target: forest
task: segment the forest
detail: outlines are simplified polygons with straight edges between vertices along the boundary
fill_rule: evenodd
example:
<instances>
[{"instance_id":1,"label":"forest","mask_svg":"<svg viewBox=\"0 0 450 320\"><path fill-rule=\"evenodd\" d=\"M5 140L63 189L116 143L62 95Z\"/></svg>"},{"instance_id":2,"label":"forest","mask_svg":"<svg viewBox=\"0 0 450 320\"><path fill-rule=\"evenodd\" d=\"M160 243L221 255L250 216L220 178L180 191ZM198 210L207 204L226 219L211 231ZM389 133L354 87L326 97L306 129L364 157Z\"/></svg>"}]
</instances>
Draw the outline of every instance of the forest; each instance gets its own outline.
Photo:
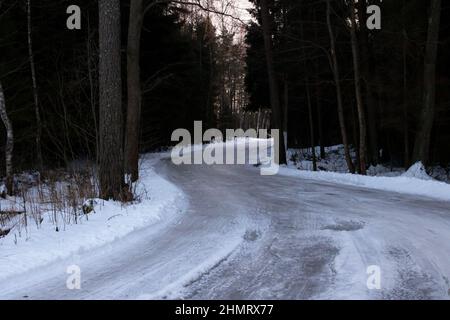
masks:
<instances>
[{"instance_id":1,"label":"forest","mask_svg":"<svg viewBox=\"0 0 450 320\"><path fill-rule=\"evenodd\" d=\"M252 315L258 312L298 313L305 305L279 304L277 300L448 300L450 296L450 29L450 3L440 0L0 0L0 300L183 300L148 306L146 313L163 309L164 319L194 315L214 318L220 311ZM237 301L221 307L205 300Z\"/></svg>"},{"instance_id":2,"label":"forest","mask_svg":"<svg viewBox=\"0 0 450 320\"><path fill-rule=\"evenodd\" d=\"M255 126L262 118L266 118L268 127L281 129L288 136L281 149L320 146L320 153L313 155L314 160L325 157L325 146L344 144L348 171L364 174L371 165L384 164L406 168L418 161L428 165L448 167L450 160L448 145L450 141L449 74L447 55L449 50L448 9L442 1L369 1L277 0L253 1L246 19L236 12L240 1L109 1L105 9L103 1L71 1L2 0L0 4L0 73L3 121L6 129L1 132L2 169L4 177L26 170L42 170L67 166L74 161L82 159L97 163L105 179L115 179L116 193L123 185L122 173L129 172L136 181L138 154L171 146L170 135L176 128L192 128L194 120L201 120L206 127L219 129ZM65 10L71 5L78 5L81 13L79 29L70 30L65 26L69 16ZM379 28L369 28L366 23L371 17L369 9L374 4L380 9ZM350 157L351 149L357 153L356 158ZM287 161L281 150L281 163Z\"/></svg>"}]
</instances>

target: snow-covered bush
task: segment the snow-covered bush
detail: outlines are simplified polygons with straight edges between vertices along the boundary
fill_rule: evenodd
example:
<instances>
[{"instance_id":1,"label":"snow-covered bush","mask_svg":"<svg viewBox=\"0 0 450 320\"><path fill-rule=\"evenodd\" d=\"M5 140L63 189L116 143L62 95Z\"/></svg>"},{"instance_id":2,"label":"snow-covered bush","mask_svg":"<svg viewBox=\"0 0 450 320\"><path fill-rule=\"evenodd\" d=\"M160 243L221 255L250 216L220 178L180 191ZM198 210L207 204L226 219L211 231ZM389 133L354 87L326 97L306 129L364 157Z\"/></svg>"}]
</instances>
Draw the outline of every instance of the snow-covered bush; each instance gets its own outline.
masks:
<instances>
[{"instance_id":1,"label":"snow-covered bush","mask_svg":"<svg viewBox=\"0 0 450 320\"><path fill-rule=\"evenodd\" d=\"M402 174L403 177L418 178L416 179L427 180L433 180L433 178L429 176L423 164L419 161L410 167L406 172Z\"/></svg>"}]
</instances>

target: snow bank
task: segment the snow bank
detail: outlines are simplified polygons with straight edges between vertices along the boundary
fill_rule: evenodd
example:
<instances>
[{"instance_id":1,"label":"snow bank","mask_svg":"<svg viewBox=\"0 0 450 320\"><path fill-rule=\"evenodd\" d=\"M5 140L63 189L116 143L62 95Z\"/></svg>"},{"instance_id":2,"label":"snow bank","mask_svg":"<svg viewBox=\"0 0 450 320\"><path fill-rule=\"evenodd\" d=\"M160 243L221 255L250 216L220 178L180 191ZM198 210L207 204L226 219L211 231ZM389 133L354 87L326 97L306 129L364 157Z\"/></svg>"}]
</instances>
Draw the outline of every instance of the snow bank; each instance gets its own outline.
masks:
<instances>
[{"instance_id":1,"label":"snow bank","mask_svg":"<svg viewBox=\"0 0 450 320\"><path fill-rule=\"evenodd\" d=\"M317 159L317 167L322 171L327 171L347 173L348 171L343 145L337 145L335 146L325 147L325 153L326 157L322 159L320 157L320 147L316 147L315 152ZM287 153L288 159L290 165L294 165L301 170L313 171L313 161L312 150L311 148L301 149L293 149L289 148ZM354 150L350 150L351 155L354 160L356 157L356 153Z\"/></svg>"},{"instance_id":2,"label":"snow bank","mask_svg":"<svg viewBox=\"0 0 450 320\"><path fill-rule=\"evenodd\" d=\"M450 201L450 184L433 180L424 180L408 176L388 177L366 176L351 174L318 171L318 172L304 171L288 167L281 167L279 173L283 175L315 180L337 183L380 190L390 191L414 195L418 195L446 201Z\"/></svg>"},{"instance_id":3,"label":"snow bank","mask_svg":"<svg viewBox=\"0 0 450 320\"><path fill-rule=\"evenodd\" d=\"M136 190L141 197L141 202L125 206L113 201L96 200L95 212L88 215L77 224L60 228L59 232L55 232L55 226L46 215L39 230L35 225L29 225L27 229L22 229L21 232L13 231L7 236L0 239L0 280L19 273L50 263L57 259L65 258L83 251L98 247L121 238L134 231L153 224L183 210L185 203L185 197L181 190L174 185L155 173L152 165L159 160L159 155L149 155L142 161L141 170L141 178Z\"/></svg>"},{"instance_id":4,"label":"snow bank","mask_svg":"<svg viewBox=\"0 0 450 320\"><path fill-rule=\"evenodd\" d=\"M425 168L423 164L419 161L410 167L406 172L402 174L402 177L417 178L417 179L426 180L433 180L433 178L428 175Z\"/></svg>"},{"instance_id":5,"label":"snow bank","mask_svg":"<svg viewBox=\"0 0 450 320\"><path fill-rule=\"evenodd\" d=\"M325 148L326 158L317 160L317 166L320 171L316 172L312 171L312 149L288 149L288 156L289 162L288 167L281 168L280 174L316 180L332 182L375 189L424 196L446 201L450 200L450 184L438 181L450 182L447 170L437 166L430 168L430 176L421 162L415 164L405 172L405 169L396 167L389 168L380 164L376 166L371 166L367 171L368 176L354 175L348 173L347 165L345 159L343 144ZM353 160L355 160L356 154L352 149L351 152ZM320 152L319 148L316 148L316 156Z\"/></svg>"},{"instance_id":6,"label":"snow bank","mask_svg":"<svg viewBox=\"0 0 450 320\"><path fill-rule=\"evenodd\" d=\"M315 148L317 159L317 166L320 171L324 171L344 173L348 173L348 167L345 159L344 146L342 145L334 145L336 146L325 147L325 158L320 158L320 147ZM437 165L428 167L426 171L421 163L412 166L408 171L411 171L404 176L425 180L429 180L433 179L445 182L450 184L450 168L444 168ZM289 166L294 166L301 170L313 171L312 150L310 147L304 149L288 149L287 153L288 157ZM395 177L405 175L405 168L388 164L377 164L379 165L369 167L367 171L367 176L374 176ZM356 162L356 152L351 147L350 153L354 163Z\"/></svg>"}]
</instances>

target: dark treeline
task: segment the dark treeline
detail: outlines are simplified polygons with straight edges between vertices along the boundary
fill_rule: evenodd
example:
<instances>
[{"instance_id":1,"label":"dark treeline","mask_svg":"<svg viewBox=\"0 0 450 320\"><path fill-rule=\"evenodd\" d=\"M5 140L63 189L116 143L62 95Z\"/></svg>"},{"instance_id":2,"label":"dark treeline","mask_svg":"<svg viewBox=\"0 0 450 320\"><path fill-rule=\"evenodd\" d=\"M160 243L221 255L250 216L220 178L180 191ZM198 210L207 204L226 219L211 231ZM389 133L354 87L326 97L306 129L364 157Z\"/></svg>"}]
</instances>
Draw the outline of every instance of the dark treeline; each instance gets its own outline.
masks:
<instances>
[{"instance_id":1,"label":"dark treeline","mask_svg":"<svg viewBox=\"0 0 450 320\"><path fill-rule=\"evenodd\" d=\"M450 163L449 65L449 6L440 0L388 0L382 1L328 0L253 0L252 20L247 24L244 44L241 20L213 7L214 1L105 0L87 1L0 0L0 107L5 130L1 130L1 153L8 155L2 163L8 176L25 169L43 169L66 165L77 159L96 160L100 165L100 176L107 180L104 198L115 197L123 186L122 173L131 173L133 181L137 179L138 153L170 145L171 134L175 128L191 128L195 120L202 120L205 128L232 128L244 122L249 127L248 119L260 119L256 112L244 118L243 111L263 110L264 118L271 109L271 127L285 132L286 142L281 143L280 163L286 162L284 147L306 147L321 145L321 151L315 157L325 157L324 146L344 143L349 171L364 174L368 166L383 163L406 167L417 161L445 166ZM68 30L66 9L71 5L79 5L82 15L82 30ZM381 30L371 30L366 27L367 7L372 4L381 6ZM352 149L358 153L356 161L349 156ZM108 191L115 184L116 191Z\"/></svg>"},{"instance_id":2,"label":"dark treeline","mask_svg":"<svg viewBox=\"0 0 450 320\"><path fill-rule=\"evenodd\" d=\"M16 171L32 168L39 168L38 149L36 142L38 127L42 129L40 141L44 166L49 167L64 165L75 159L96 159L99 124L98 43L99 14L97 1L53 1L31 0L30 20L33 58L35 69L36 87L34 88L30 64L26 0L1 0L0 5L0 78L4 90L8 114L14 127L14 163ZM177 128L191 128L195 120L203 120L205 127L217 127L218 115L228 119L238 91L235 87L230 99L230 87L227 83L233 83L242 78L242 49L233 43L233 34L225 28L219 30L212 24L209 16L191 6L173 5L168 2L150 6L143 20L140 54L140 74L142 94L140 149L144 151L169 145L172 131ZM126 114L127 96L126 74L127 68L127 37L130 1L121 1L122 38L123 110ZM82 14L82 30L70 30L66 29L67 7L74 4L80 6ZM35 92L38 98L39 125L36 118ZM1 130L1 141L5 141L5 131ZM146 7L155 1L143 1ZM1 143L1 151L3 155L5 144Z\"/></svg>"},{"instance_id":3,"label":"dark treeline","mask_svg":"<svg viewBox=\"0 0 450 320\"><path fill-rule=\"evenodd\" d=\"M358 62L361 97L361 107L364 113L366 166L383 162L398 166L408 166L413 162L419 160L429 164L449 165L450 159L450 128L449 83L450 69L448 65L449 45L449 8L447 2L418 0L406 1L381 1L355 2L355 43L359 56ZM322 147L342 143L343 139L338 114L338 102L333 66L331 31L335 48L336 62L339 70L338 81L341 89L343 113L348 143L360 152L361 136L357 96L355 92L355 79L351 29L351 1L297 0L255 0L256 8L252 13L256 21L248 27L247 42L248 47L246 84L250 97L249 109L271 106L262 32L261 3L267 2L269 9L276 75L282 109L288 108L284 119L288 129L288 145L292 147L307 147L314 144ZM366 26L366 7L372 3L381 7L381 30L369 30ZM424 112L427 84L432 87L427 89L436 93L434 112ZM432 26L430 21L435 21L441 15L441 24L431 32ZM436 63L435 77L424 67ZM433 43L437 45L437 59L433 62ZM431 136L427 134L426 121L431 123ZM434 41L430 32L436 34L437 28L439 42ZM421 153L419 145L425 145L425 151ZM435 16L431 19L433 6L438 8L434 10Z\"/></svg>"}]
</instances>

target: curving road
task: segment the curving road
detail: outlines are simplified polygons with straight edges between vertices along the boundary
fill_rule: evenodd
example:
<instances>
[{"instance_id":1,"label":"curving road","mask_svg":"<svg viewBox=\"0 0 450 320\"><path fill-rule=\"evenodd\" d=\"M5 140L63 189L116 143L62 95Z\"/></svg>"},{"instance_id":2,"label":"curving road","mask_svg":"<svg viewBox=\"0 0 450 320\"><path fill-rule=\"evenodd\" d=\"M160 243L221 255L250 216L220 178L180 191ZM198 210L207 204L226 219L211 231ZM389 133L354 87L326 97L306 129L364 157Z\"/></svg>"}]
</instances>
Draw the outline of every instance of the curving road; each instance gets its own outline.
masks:
<instances>
[{"instance_id":1,"label":"curving road","mask_svg":"<svg viewBox=\"0 0 450 320\"><path fill-rule=\"evenodd\" d=\"M258 169L250 166L173 166L169 160L163 160L157 166L158 171L186 192L189 203L188 210L156 225L141 230L111 244L15 277L0 284L0 299L142 299L165 298L208 299L450 299L450 203L404 195L282 176L260 176ZM82 290L67 290L66 285L66 267L72 264L80 265L82 272ZM377 265L381 272L380 289L367 289L367 267Z\"/></svg>"}]
</instances>

